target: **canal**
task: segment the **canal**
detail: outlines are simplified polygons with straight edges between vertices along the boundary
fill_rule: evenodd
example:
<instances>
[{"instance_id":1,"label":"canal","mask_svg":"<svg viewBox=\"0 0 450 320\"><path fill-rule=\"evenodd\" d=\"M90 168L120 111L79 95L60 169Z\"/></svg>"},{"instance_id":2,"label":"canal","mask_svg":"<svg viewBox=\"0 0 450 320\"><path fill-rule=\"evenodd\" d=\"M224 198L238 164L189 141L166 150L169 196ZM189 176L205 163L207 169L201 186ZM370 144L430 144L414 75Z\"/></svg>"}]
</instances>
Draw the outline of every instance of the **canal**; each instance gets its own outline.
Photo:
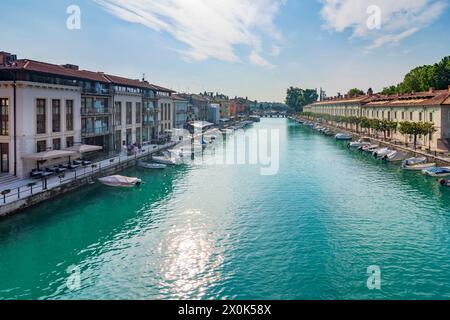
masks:
<instances>
[{"instance_id":1,"label":"canal","mask_svg":"<svg viewBox=\"0 0 450 320\"><path fill-rule=\"evenodd\" d=\"M253 128L277 130L280 137L279 171L274 175L261 175L261 167L254 165L188 164L159 172L134 169L127 171L126 175L141 177L145 183L139 189L119 190L95 184L0 222L0 299L415 299L450 299L450 190L440 187L436 181L416 173L404 172L397 166L384 164L364 154L348 150L345 145L307 129L287 119L264 119ZM368 266L377 266L381 271L381 290L368 290Z\"/></svg>"}]
</instances>

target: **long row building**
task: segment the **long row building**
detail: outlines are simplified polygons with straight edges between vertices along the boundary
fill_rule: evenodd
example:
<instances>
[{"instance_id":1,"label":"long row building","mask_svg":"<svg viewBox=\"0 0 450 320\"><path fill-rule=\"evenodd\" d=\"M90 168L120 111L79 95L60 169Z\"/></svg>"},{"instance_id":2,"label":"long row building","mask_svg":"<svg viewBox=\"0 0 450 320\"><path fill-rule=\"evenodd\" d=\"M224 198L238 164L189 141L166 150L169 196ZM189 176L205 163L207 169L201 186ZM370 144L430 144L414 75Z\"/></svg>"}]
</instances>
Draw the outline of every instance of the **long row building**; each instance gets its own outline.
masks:
<instances>
[{"instance_id":1,"label":"long row building","mask_svg":"<svg viewBox=\"0 0 450 320\"><path fill-rule=\"evenodd\" d=\"M450 148L450 85L448 90L437 90L430 88L428 92L411 93L407 94L387 95L374 94L369 91L368 94L356 97L350 97L332 98L314 103L305 107L303 111L318 114L323 114L337 116L350 116L361 117L398 122L426 122L433 123L437 131L429 136L420 136L418 143L439 152L447 152ZM391 139L409 143L413 141L414 137L404 136L397 130L392 130L387 133L387 137Z\"/></svg>"}]
</instances>

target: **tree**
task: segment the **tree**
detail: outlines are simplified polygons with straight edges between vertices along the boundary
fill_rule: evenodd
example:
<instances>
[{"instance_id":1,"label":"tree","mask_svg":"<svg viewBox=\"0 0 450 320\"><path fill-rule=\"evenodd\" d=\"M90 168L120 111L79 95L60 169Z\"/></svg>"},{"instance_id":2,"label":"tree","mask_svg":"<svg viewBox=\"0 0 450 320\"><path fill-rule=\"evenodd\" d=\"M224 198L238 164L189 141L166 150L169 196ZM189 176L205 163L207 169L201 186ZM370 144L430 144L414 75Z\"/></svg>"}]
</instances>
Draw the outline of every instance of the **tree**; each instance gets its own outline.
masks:
<instances>
[{"instance_id":1,"label":"tree","mask_svg":"<svg viewBox=\"0 0 450 320\"><path fill-rule=\"evenodd\" d=\"M400 130L399 128L400 133L404 134L405 135L413 135L414 137L414 149L418 148L417 147L417 138L419 135L423 135L430 134L432 129L434 129L434 125L429 123L415 122L403 122L401 123L400 124Z\"/></svg>"},{"instance_id":2,"label":"tree","mask_svg":"<svg viewBox=\"0 0 450 320\"><path fill-rule=\"evenodd\" d=\"M431 146L432 136L437 130L434 125L435 124L427 122L423 124L424 131L428 136L428 145L429 143L428 148L430 152L431 150Z\"/></svg>"},{"instance_id":3,"label":"tree","mask_svg":"<svg viewBox=\"0 0 450 320\"><path fill-rule=\"evenodd\" d=\"M443 58L440 62L433 65L426 65L414 68L409 73L405 75L404 79L399 85L384 88L381 94L411 93L410 92L426 91L431 87L440 90L447 89L450 84L450 56L448 56Z\"/></svg>"},{"instance_id":4,"label":"tree","mask_svg":"<svg viewBox=\"0 0 450 320\"><path fill-rule=\"evenodd\" d=\"M349 90L348 95L351 97L355 97L360 96L365 94L363 90L356 88L354 88Z\"/></svg>"},{"instance_id":5,"label":"tree","mask_svg":"<svg viewBox=\"0 0 450 320\"><path fill-rule=\"evenodd\" d=\"M302 111L304 106L308 105L318 100L318 96L316 90L309 89L305 89L290 87L287 91L286 104L293 109L297 111Z\"/></svg>"}]
</instances>

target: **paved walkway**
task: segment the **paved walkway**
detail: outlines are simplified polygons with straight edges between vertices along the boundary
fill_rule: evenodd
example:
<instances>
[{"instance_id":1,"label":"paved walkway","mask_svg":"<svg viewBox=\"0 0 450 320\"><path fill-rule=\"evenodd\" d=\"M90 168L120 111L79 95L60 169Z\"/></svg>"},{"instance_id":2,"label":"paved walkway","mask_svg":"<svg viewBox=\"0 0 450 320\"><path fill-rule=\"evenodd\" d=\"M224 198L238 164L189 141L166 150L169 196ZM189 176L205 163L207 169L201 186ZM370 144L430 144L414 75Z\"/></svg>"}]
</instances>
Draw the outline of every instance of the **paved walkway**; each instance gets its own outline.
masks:
<instances>
[{"instance_id":1,"label":"paved walkway","mask_svg":"<svg viewBox=\"0 0 450 320\"><path fill-rule=\"evenodd\" d=\"M0 206L26 198L41 192L50 190L73 181L80 178L86 178L107 169L129 161L145 157L158 152L169 149L177 144L175 141L161 146L153 145L144 146L139 154L129 156L122 154L103 160L99 162L95 162L91 165L85 167L81 167L76 170L65 172L64 178L60 179L57 175L47 178L47 189L44 189L42 180L38 179L22 179L12 182L2 184L0 178L0 192L7 190L11 191L4 200L0 194ZM32 192L30 187L28 187L29 183L35 183Z\"/></svg>"},{"instance_id":2,"label":"paved walkway","mask_svg":"<svg viewBox=\"0 0 450 320\"><path fill-rule=\"evenodd\" d=\"M330 127L343 133L347 133L361 137L367 136L372 140L392 147L397 148L412 154L418 154L429 158L433 158L440 161L445 162L450 164L450 155L436 155L427 151L423 151L422 149L415 149L411 147L405 146L404 142L396 140L386 141L377 137L369 136L365 133L357 133L349 129L345 128L338 127L330 124L323 123L323 126ZM295 121L299 120L306 121L313 121L305 118L300 118L292 117L291 119Z\"/></svg>"}]
</instances>

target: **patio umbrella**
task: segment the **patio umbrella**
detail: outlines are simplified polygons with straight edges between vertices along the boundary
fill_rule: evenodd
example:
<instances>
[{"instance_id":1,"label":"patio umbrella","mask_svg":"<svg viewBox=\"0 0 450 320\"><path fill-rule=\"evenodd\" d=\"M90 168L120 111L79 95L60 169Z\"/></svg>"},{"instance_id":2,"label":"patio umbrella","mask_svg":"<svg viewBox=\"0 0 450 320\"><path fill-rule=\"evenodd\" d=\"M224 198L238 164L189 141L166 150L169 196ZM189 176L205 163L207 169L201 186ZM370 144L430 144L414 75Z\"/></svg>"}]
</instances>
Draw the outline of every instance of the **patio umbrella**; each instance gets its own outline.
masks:
<instances>
[{"instance_id":1,"label":"patio umbrella","mask_svg":"<svg viewBox=\"0 0 450 320\"><path fill-rule=\"evenodd\" d=\"M79 144L81 145L76 145L72 147L65 149L65 151L69 151L74 152L81 154L97 151L103 150L103 147L99 146L89 145Z\"/></svg>"}]
</instances>

